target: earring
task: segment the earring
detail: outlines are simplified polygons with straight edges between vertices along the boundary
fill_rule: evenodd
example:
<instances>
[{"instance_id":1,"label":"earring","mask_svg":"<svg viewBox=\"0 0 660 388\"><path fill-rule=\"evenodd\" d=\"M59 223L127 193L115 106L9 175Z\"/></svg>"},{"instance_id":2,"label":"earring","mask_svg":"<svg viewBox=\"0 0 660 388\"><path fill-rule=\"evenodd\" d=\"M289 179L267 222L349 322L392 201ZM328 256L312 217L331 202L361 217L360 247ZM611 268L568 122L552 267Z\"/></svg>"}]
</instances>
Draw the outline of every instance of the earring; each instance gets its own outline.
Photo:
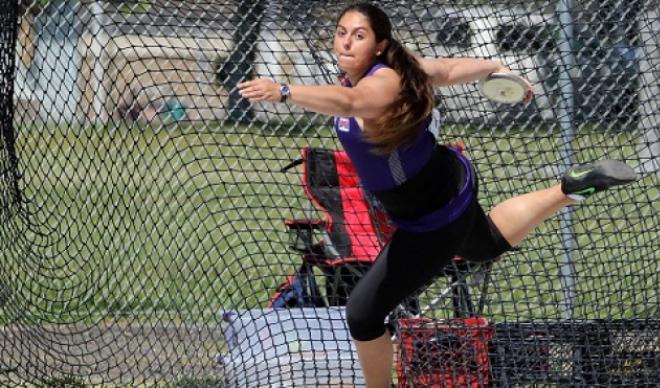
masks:
<instances>
[{"instance_id":1,"label":"earring","mask_svg":"<svg viewBox=\"0 0 660 388\"><path fill-rule=\"evenodd\" d=\"M376 54L378 55L376 56L380 56L381 54L381 53L379 50Z\"/></svg>"}]
</instances>

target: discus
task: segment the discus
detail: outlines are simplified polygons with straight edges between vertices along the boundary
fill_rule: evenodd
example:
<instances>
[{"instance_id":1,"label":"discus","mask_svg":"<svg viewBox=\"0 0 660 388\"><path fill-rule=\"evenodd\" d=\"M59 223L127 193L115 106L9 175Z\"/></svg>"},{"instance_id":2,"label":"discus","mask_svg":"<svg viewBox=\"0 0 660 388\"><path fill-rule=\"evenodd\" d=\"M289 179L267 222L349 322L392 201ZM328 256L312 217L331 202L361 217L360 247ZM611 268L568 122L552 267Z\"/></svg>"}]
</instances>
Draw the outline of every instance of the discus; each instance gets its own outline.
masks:
<instances>
[{"instance_id":1,"label":"discus","mask_svg":"<svg viewBox=\"0 0 660 388\"><path fill-rule=\"evenodd\" d=\"M479 88L482 94L487 98L495 102L507 104L513 104L522 102L527 95L529 86L523 78L513 73L493 73L479 82Z\"/></svg>"}]
</instances>

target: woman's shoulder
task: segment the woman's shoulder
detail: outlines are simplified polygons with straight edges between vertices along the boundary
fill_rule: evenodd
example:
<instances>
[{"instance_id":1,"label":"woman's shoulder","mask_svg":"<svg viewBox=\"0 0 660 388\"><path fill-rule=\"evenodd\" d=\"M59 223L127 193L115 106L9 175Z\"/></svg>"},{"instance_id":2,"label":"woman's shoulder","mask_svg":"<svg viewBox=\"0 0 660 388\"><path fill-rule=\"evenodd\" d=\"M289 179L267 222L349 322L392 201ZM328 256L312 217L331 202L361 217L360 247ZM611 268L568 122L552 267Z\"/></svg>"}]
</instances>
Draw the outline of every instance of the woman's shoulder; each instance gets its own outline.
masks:
<instances>
[{"instance_id":1,"label":"woman's shoulder","mask_svg":"<svg viewBox=\"0 0 660 388\"><path fill-rule=\"evenodd\" d=\"M391 67L386 64L382 63L378 63L370 68L363 78L363 79L372 76L376 76L381 77L383 76L396 78L397 80L400 78L400 74L395 70Z\"/></svg>"},{"instance_id":2,"label":"woman's shoulder","mask_svg":"<svg viewBox=\"0 0 660 388\"><path fill-rule=\"evenodd\" d=\"M388 69L393 71L393 70L390 66L385 63L381 62L377 62L368 70L366 75L372 75L382 69Z\"/></svg>"}]
</instances>

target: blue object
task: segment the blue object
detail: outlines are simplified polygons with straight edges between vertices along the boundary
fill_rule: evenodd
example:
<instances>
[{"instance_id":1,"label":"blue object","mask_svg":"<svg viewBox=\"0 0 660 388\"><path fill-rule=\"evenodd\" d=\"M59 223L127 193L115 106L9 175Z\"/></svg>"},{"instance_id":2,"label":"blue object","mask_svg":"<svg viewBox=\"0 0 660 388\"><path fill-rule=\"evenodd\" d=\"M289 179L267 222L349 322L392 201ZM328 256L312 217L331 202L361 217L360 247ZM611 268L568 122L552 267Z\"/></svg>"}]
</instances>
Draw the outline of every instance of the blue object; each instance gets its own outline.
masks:
<instances>
[{"instance_id":1,"label":"blue object","mask_svg":"<svg viewBox=\"0 0 660 388\"><path fill-rule=\"evenodd\" d=\"M158 113L164 114L166 118L170 118L174 121L180 121L185 117L186 105L180 101L175 97L171 97L173 98L168 99L164 105Z\"/></svg>"}]
</instances>

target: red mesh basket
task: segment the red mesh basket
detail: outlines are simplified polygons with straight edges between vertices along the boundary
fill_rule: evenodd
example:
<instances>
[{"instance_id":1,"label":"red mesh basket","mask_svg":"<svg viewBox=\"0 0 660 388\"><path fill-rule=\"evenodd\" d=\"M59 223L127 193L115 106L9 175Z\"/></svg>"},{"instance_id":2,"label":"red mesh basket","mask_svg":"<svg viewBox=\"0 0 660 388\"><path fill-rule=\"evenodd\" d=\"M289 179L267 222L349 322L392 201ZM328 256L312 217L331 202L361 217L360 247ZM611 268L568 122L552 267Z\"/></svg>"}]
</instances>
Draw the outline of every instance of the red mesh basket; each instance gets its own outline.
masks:
<instances>
[{"instance_id":1,"label":"red mesh basket","mask_svg":"<svg viewBox=\"0 0 660 388\"><path fill-rule=\"evenodd\" d=\"M398 388L424 387L437 388L471 388L488 387L490 382L488 348L494 332L487 319L480 317L472 317L438 321L425 318L400 319L400 344L397 361Z\"/></svg>"}]
</instances>

